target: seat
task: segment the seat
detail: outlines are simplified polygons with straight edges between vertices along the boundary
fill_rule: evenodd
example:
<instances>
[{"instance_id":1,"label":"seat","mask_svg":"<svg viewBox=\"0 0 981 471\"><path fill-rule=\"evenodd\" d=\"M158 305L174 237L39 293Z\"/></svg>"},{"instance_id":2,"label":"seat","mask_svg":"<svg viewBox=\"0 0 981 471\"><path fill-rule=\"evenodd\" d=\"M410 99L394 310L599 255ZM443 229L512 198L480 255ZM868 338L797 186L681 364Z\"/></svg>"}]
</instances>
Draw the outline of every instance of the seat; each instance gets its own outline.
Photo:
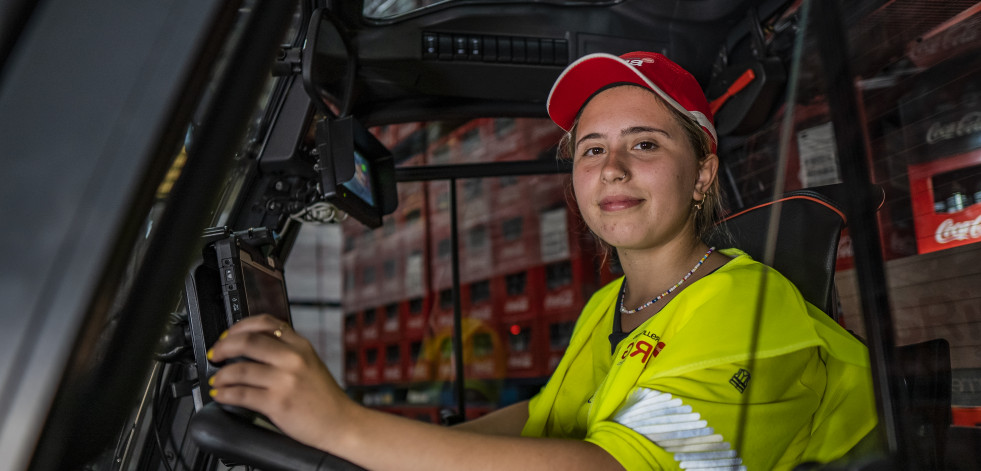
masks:
<instances>
[{"instance_id":1,"label":"seat","mask_svg":"<svg viewBox=\"0 0 981 471\"><path fill-rule=\"evenodd\" d=\"M779 210L775 249L771 266L795 284L804 298L837 321L839 316L834 286L835 266L840 235L846 224L846 217L839 203L850 194L842 183L790 192L775 200L732 214L724 222L728 231L715 231L706 242L721 247L731 246L741 249L758 261L765 261L767 235L772 210ZM906 456L913 469L944 469L945 447L951 423L951 373L949 345L943 338L897 347L896 363L903 380L902 398L906 449ZM821 469L856 469L847 456L841 463L834 463ZM797 469L812 469L813 463L807 463Z\"/></svg>"},{"instance_id":2,"label":"seat","mask_svg":"<svg viewBox=\"0 0 981 471\"><path fill-rule=\"evenodd\" d=\"M848 196L844 184L835 184L790 192L775 200L736 213L726 218L724 224L729 234L722 230L713 231L707 241L710 245L739 248L758 261L765 261L767 235L772 210L779 211L775 251L771 266L795 284L805 299L838 321L838 312L834 289L835 266L840 235L846 224L846 216L838 203Z\"/></svg>"}]
</instances>

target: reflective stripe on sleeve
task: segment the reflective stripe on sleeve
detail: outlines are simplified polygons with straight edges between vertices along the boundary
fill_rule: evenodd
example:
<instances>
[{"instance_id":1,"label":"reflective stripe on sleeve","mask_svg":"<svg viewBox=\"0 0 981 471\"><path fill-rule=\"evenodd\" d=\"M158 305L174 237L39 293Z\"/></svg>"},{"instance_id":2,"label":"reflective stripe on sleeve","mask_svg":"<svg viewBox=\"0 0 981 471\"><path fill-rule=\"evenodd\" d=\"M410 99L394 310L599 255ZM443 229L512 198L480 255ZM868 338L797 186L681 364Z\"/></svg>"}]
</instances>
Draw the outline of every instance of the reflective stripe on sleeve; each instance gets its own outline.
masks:
<instances>
[{"instance_id":1,"label":"reflective stripe on sleeve","mask_svg":"<svg viewBox=\"0 0 981 471\"><path fill-rule=\"evenodd\" d=\"M682 400L669 394L646 388L638 388L614 417L614 421L644 436L666 451L673 454L681 469L746 471L746 467L742 465L742 460L720 434L716 434L706 421L701 419L700 414L693 411L690 405L685 405Z\"/></svg>"}]
</instances>

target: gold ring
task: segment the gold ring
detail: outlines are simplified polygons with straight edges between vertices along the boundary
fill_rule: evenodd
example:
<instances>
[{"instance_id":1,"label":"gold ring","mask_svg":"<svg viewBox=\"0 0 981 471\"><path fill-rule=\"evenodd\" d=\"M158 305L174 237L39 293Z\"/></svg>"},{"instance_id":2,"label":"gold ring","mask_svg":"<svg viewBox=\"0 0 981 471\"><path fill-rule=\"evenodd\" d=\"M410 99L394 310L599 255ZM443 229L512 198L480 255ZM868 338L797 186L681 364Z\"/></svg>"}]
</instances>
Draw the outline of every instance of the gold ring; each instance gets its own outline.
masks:
<instances>
[{"instance_id":1,"label":"gold ring","mask_svg":"<svg viewBox=\"0 0 981 471\"><path fill-rule=\"evenodd\" d=\"M283 331L281 329L277 329L273 331L273 335L278 338L279 338L283 335Z\"/></svg>"}]
</instances>

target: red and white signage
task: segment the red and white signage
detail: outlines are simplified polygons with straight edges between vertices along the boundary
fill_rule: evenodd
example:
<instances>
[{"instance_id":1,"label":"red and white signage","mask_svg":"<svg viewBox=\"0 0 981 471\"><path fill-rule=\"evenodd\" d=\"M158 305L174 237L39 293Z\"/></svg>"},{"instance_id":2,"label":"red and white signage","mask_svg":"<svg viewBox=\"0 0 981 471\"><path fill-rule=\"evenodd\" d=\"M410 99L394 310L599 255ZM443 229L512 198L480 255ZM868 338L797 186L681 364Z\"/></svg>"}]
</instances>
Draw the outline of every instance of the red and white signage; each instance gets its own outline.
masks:
<instances>
[{"instance_id":1,"label":"red and white signage","mask_svg":"<svg viewBox=\"0 0 981 471\"><path fill-rule=\"evenodd\" d=\"M969 203L947 208L940 212L935 204L937 188L934 188L934 176L981 164L981 149L933 161L909 166L910 191L916 230L917 249L919 253L926 253L973 243L981 242L981 203ZM946 195L939 195L942 200Z\"/></svg>"}]
</instances>

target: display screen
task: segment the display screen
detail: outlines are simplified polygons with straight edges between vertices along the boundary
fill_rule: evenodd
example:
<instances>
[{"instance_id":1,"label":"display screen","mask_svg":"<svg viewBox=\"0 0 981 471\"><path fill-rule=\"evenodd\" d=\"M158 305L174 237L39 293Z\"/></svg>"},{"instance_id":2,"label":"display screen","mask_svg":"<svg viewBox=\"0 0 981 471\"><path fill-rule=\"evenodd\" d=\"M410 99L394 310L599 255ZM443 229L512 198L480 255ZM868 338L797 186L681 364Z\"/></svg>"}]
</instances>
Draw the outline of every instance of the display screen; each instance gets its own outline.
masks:
<instances>
[{"instance_id":1,"label":"display screen","mask_svg":"<svg viewBox=\"0 0 981 471\"><path fill-rule=\"evenodd\" d=\"M246 257L242 257L243 286L245 291L245 298L247 302L248 311L249 315L268 314L290 323L290 318L289 306L284 284L282 278L263 267L257 265Z\"/></svg>"},{"instance_id":2,"label":"display screen","mask_svg":"<svg viewBox=\"0 0 981 471\"><path fill-rule=\"evenodd\" d=\"M372 179L370 163L358 151L354 151L354 156L355 172L353 178L341 184L370 206L375 207L376 203L374 199L371 177Z\"/></svg>"}]
</instances>

